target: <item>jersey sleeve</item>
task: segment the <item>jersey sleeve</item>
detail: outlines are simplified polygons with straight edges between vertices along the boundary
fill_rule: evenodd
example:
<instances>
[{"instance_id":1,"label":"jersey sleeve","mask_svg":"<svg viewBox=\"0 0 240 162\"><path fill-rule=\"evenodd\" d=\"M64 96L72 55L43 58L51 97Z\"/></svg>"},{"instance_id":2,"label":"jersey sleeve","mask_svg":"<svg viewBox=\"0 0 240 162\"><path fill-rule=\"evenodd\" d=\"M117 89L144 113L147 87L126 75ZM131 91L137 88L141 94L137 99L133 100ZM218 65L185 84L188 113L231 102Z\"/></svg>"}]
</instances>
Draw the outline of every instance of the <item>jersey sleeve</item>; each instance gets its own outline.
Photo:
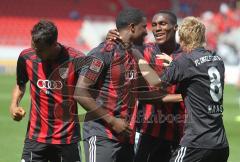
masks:
<instances>
[{"instance_id":1,"label":"jersey sleeve","mask_svg":"<svg viewBox=\"0 0 240 162\"><path fill-rule=\"evenodd\" d=\"M79 54L78 56L74 58L73 62L74 66L74 69L77 75L81 74L80 73L85 60L86 56L82 54Z\"/></svg>"},{"instance_id":2,"label":"jersey sleeve","mask_svg":"<svg viewBox=\"0 0 240 162\"><path fill-rule=\"evenodd\" d=\"M166 83L167 84L175 84L181 82L187 78L188 78L188 69L189 67L188 60L183 57L181 57L171 62L170 66L164 70L163 75L162 73L161 78L162 82Z\"/></svg>"},{"instance_id":3,"label":"jersey sleeve","mask_svg":"<svg viewBox=\"0 0 240 162\"><path fill-rule=\"evenodd\" d=\"M28 77L27 70L26 61L22 55L20 55L17 61L17 67L16 71L17 79L17 85L21 86L26 84L29 79Z\"/></svg>"},{"instance_id":4,"label":"jersey sleeve","mask_svg":"<svg viewBox=\"0 0 240 162\"><path fill-rule=\"evenodd\" d=\"M107 52L101 49L102 45L100 45L99 48L95 48L94 51L90 52L92 54L87 54L89 55L85 57L83 66L82 66L81 70L80 75L85 77L89 79L95 83L96 83L104 69L108 67L109 67L110 63L111 52Z\"/></svg>"}]
</instances>

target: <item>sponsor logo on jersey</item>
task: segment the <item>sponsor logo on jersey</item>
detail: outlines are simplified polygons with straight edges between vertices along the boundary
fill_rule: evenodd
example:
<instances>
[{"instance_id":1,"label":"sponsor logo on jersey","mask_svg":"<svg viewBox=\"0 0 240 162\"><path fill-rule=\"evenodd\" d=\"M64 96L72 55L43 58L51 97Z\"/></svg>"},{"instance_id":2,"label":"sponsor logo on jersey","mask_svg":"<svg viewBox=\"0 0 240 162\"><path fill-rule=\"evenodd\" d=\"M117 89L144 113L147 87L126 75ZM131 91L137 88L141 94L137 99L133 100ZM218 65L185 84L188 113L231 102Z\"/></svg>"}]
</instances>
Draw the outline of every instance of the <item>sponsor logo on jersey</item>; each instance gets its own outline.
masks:
<instances>
[{"instance_id":1,"label":"sponsor logo on jersey","mask_svg":"<svg viewBox=\"0 0 240 162\"><path fill-rule=\"evenodd\" d=\"M44 80L40 79L37 81L37 84L38 88L43 89L52 89L50 90L58 89L62 89L63 85L61 81L48 80Z\"/></svg>"}]
</instances>

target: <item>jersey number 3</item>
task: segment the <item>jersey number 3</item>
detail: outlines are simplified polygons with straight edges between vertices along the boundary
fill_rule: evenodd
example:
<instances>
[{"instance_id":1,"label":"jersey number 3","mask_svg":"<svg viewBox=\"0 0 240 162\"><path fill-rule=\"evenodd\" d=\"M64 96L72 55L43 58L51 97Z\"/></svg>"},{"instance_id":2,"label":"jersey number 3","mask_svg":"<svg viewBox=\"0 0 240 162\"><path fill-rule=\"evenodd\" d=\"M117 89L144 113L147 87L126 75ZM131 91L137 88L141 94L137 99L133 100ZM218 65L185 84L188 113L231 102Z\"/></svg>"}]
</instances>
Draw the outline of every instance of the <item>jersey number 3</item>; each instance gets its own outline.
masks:
<instances>
[{"instance_id":1,"label":"jersey number 3","mask_svg":"<svg viewBox=\"0 0 240 162\"><path fill-rule=\"evenodd\" d=\"M222 97L222 87L220 79L220 74L216 67L211 67L208 69L208 73L210 80L210 94L214 102L219 102Z\"/></svg>"}]
</instances>

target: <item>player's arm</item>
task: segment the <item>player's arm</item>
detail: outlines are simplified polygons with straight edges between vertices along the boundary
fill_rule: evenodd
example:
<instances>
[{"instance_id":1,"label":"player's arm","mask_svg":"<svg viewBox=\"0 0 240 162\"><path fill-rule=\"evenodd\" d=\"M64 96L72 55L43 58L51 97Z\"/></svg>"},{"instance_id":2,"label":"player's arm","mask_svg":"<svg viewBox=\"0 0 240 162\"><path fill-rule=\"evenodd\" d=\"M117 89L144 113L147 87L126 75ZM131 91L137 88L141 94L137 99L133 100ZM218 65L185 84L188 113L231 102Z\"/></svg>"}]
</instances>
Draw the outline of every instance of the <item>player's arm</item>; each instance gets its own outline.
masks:
<instances>
[{"instance_id":1,"label":"player's arm","mask_svg":"<svg viewBox=\"0 0 240 162\"><path fill-rule=\"evenodd\" d=\"M168 86L167 85L163 85L160 78L156 72L149 64L144 58L142 54L136 49L133 49L133 54L138 61L139 68L142 75L143 76L139 78L139 85L144 85L144 80L143 82L142 77L147 81L149 85L155 87L160 87L156 89L152 89L154 90L150 92L140 92L138 95L138 99L141 101L146 102L159 102L159 100L166 103L169 102L179 102L183 101L182 96L181 94L167 94L167 93L164 89ZM163 64L166 68L171 63L172 59L171 57L165 54L161 54L163 55L158 55L158 59L162 59L165 63ZM161 88L161 87L165 87L165 88Z\"/></svg>"},{"instance_id":2,"label":"player's arm","mask_svg":"<svg viewBox=\"0 0 240 162\"><path fill-rule=\"evenodd\" d=\"M88 112L88 120L92 120L101 119L109 125L116 133L121 134L128 135L131 133L131 129L128 124L128 123L121 119L115 117L109 114L108 115L108 111L100 105L97 104L95 99L92 97L91 93L91 89L90 87L95 84L94 83L93 81L85 77L80 75L80 76L77 83L74 95L74 99Z\"/></svg>"},{"instance_id":3,"label":"player's arm","mask_svg":"<svg viewBox=\"0 0 240 162\"><path fill-rule=\"evenodd\" d=\"M105 108L101 105L97 104L95 98L93 97L94 93L94 90L96 93L96 89L91 89L92 86L96 84L97 81L102 74L103 69L108 68L111 61L110 56L111 56L110 52L107 52L103 54L98 52L90 55L85 58L85 63L82 68L79 77L76 87L74 95L75 100L88 112L87 116L92 120L98 119L102 119L104 121L117 133L130 134L131 130L128 123L124 120L122 119L116 118L113 116L109 115L109 114ZM101 51L102 47L97 51Z\"/></svg>"},{"instance_id":4,"label":"player's arm","mask_svg":"<svg viewBox=\"0 0 240 162\"><path fill-rule=\"evenodd\" d=\"M139 101L143 102L144 103L156 103L160 102L169 103L181 102L183 99L181 94L168 94L166 90L163 90L166 88L161 88L161 91L160 89L155 87L153 88L145 87L148 90L144 90L144 87L138 89L137 88L137 92L134 92Z\"/></svg>"},{"instance_id":5,"label":"player's arm","mask_svg":"<svg viewBox=\"0 0 240 162\"><path fill-rule=\"evenodd\" d=\"M150 86L159 87L161 86L162 82L160 78L153 68L151 67L145 59L141 58L138 61L138 65L141 73L142 75L148 83Z\"/></svg>"},{"instance_id":6,"label":"player's arm","mask_svg":"<svg viewBox=\"0 0 240 162\"><path fill-rule=\"evenodd\" d=\"M132 49L132 53L136 60L137 60L140 71L145 80L147 81L150 86L156 87L160 87L161 85L161 80L157 73L156 72L149 64L144 58L142 54L141 54L139 50L135 49Z\"/></svg>"},{"instance_id":7,"label":"player's arm","mask_svg":"<svg viewBox=\"0 0 240 162\"><path fill-rule=\"evenodd\" d=\"M138 61L138 65L140 70L142 74L142 75L149 84L151 86L160 87L163 83L161 79L158 75L150 66L147 61L142 58L141 57ZM164 96L162 96L161 101L166 103L167 102L179 102L183 101L182 95L180 94L167 94Z\"/></svg>"},{"instance_id":8,"label":"player's arm","mask_svg":"<svg viewBox=\"0 0 240 162\"><path fill-rule=\"evenodd\" d=\"M162 97L161 101L162 99L162 102L173 102L171 103L179 102L183 101L182 95L180 94L167 94L166 96Z\"/></svg>"},{"instance_id":9,"label":"player's arm","mask_svg":"<svg viewBox=\"0 0 240 162\"><path fill-rule=\"evenodd\" d=\"M20 121L25 115L26 114L25 110L21 107L19 105L21 100L24 95L26 87L26 84L28 80L28 77L26 69L26 64L25 60L21 54L20 55L17 62L17 67L16 71L17 73L17 82L13 90L12 94L12 98L9 110L10 110L11 117L16 121Z\"/></svg>"},{"instance_id":10,"label":"player's arm","mask_svg":"<svg viewBox=\"0 0 240 162\"><path fill-rule=\"evenodd\" d=\"M181 94L166 94L166 93L164 94L160 92L158 91L160 90L157 90L153 91L150 92L148 91L139 92L137 96L138 100L145 103L155 103L161 101L159 102L170 103L174 103L183 101L182 96Z\"/></svg>"},{"instance_id":11,"label":"player's arm","mask_svg":"<svg viewBox=\"0 0 240 162\"><path fill-rule=\"evenodd\" d=\"M190 61L182 55L176 60L172 61L172 62L167 59L164 59L169 63L164 66L168 66L164 71L162 76L160 78L158 75L154 70L143 57L141 53L136 49L132 49L132 53L136 59L138 63L139 68L142 75L149 84L151 86L156 87L160 87L164 84L170 85L171 84L175 84L184 80L185 79L190 77L189 71L188 67L190 63ZM163 59L165 58L160 58Z\"/></svg>"},{"instance_id":12,"label":"player's arm","mask_svg":"<svg viewBox=\"0 0 240 162\"><path fill-rule=\"evenodd\" d=\"M19 106L19 104L21 100L24 95L26 86L25 85L21 86L20 86L16 84L15 88L13 90L12 95L12 99L10 107L10 112L11 116L15 121L19 121L24 117L26 113L24 109L23 108Z\"/></svg>"}]
</instances>

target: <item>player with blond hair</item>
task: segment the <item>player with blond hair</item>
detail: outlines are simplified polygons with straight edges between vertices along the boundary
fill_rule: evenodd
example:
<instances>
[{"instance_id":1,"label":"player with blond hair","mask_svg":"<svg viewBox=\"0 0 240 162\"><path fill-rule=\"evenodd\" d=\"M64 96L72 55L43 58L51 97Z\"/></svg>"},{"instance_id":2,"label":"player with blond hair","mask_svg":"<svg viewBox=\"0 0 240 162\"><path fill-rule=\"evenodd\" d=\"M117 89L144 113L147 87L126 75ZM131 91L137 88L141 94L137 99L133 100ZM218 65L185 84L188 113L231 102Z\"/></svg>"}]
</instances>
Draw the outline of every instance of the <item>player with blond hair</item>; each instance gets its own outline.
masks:
<instances>
[{"instance_id":1,"label":"player with blond hair","mask_svg":"<svg viewBox=\"0 0 240 162\"><path fill-rule=\"evenodd\" d=\"M177 59L171 62L169 66L160 77L157 74L147 63L141 56L141 54L135 49L135 54L138 59L139 67L145 79L153 86L159 86L163 84L173 84L180 83L180 88L188 114L183 137L180 143L180 146L173 155L170 162L226 162L229 155L229 147L222 119L223 107L224 74L225 70L222 58L215 53L204 48L205 38L205 28L204 24L194 17L188 17L182 20L183 22L179 29L180 44L183 51L182 55Z\"/></svg>"}]
</instances>

